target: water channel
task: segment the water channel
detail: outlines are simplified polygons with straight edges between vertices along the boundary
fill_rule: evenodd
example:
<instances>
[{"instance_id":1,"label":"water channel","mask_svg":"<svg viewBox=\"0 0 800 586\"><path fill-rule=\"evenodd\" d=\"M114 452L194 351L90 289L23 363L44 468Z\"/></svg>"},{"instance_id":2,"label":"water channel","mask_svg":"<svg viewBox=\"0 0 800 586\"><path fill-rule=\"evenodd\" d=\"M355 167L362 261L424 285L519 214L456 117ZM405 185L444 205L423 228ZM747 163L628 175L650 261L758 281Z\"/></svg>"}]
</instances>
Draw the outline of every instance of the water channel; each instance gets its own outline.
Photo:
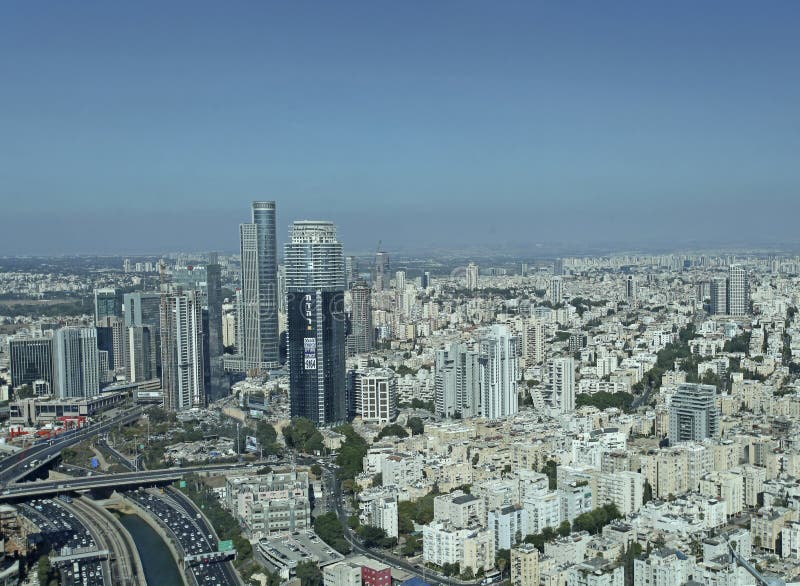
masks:
<instances>
[{"instance_id":1,"label":"water channel","mask_svg":"<svg viewBox=\"0 0 800 586\"><path fill-rule=\"evenodd\" d=\"M182 581L179 570L166 544L160 535L149 525L137 515L126 514L119 517L121 523L131 535L136 545L144 571L147 584L155 586L182 586Z\"/></svg>"}]
</instances>

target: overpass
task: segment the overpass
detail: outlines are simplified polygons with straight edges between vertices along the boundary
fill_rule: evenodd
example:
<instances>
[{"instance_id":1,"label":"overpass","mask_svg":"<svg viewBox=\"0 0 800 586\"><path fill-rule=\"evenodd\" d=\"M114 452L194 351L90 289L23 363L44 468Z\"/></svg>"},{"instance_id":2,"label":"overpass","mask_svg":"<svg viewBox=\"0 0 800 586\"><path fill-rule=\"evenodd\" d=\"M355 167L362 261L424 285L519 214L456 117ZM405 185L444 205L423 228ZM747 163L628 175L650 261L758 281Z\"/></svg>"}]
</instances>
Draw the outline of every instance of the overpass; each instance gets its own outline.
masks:
<instances>
[{"instance_id":1,"label":"overpass","mask_svg":"<svg viewBox=\"0 0 800 586\"><path fill-rule=\"evenodd\" d=\"M195 472L221 472L241 469L252 468L252 464L231 463L227 464L213 464L182 468L173 468L157 470L128 472L112 474L99 474L88 477L72 478L53 481L37 481L21 483L8 484L0 494L0 502L70 492L97 489L130 488L148 485L167 484L181 479L187 474Z\"/></svg>"},{"instance_id":2,"label":"overpass","mask_svg":"<svg viewBox=\"0 0 800 586\"><path fill-rule=\"evenodd\" d=\"M9 456L0 461L0 484L14 483L19 481L47 464L60 455L62 449L78 443L91 436L106 432L119 425L127 425L137 420L142 415L143 411L139 406L107 421L92 424L82 428L65 432L53 439L41 439L31 446L20 452Z\"/></svg>"}]
</instances>

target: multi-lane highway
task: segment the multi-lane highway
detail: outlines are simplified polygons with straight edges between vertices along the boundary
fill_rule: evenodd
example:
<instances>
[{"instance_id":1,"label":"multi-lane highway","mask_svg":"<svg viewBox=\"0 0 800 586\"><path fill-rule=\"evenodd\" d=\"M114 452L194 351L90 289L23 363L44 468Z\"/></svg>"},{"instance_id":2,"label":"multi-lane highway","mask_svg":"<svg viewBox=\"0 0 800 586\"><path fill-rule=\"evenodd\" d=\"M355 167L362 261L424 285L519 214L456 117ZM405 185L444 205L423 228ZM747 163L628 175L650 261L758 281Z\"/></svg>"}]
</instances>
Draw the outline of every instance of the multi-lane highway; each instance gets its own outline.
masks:
<instances>
[{"instance_id":1,"label":"multi-lane highway","mask_svg":"<svg viewBox=\"0 0 800 586\"><path fill-rule=\"evenodd\" d=\"M17 453L0 460L0 484L7 484L18 480L32 472L42 465L59 455L62 449L78 443L91 436L109 431L117 426L131 423L139 418L143 412L142 407L136 407L106 421L96 423L77 429L64 432L56 437L49 439L41 439L29 447Z\"/></svg>"}]
</instances>

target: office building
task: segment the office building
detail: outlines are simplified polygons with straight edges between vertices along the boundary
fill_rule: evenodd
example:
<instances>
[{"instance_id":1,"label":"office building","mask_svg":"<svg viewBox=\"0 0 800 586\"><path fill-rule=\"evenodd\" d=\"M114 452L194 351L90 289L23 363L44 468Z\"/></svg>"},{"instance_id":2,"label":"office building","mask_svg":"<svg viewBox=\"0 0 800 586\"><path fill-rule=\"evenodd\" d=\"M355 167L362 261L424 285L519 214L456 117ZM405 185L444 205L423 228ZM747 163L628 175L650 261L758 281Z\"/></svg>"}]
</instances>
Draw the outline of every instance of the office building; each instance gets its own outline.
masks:
<instances>
[{"instance_id":1,"label":"office building","mask_svg":"<svg viewBox=\"0 0 800 586\"><path fill-rule=\"evenodd\" d=\"M464 344L452 343L445 349L437 350L435 356L435 410L437 415L447 417L458 417L469 418L478 416L480 412L480 376L479 353L468 349Z\"/></svg>"},{"instance_id":2,"label":"office building","mask_svg":"<svg viewBox=\"0 0 800 586\"><path fill-rule=\"evenodd\" d=\"M279 343L277 295L278 291L277 278L276 211L274 201L257 201L252 203L252 222L240 225L241 265L241 272L243 347L240 351L244 358L245 369L250 374L261 374L279 366Z\"/></svg>"},{"instance_id":3,"label":"office building","mask_svg":"<svg viewBox=\"0 0 800 586\"><path fill-rule=\"evenodd\" d=\"M553 305L557 305L563 302L563 286L562 280L560 276L553 276L550 281L550 300Z\"/></svg>"},{"instance_id":4,"label":"office building","mask_svg":"<svg viewBox=\"0 0 800 586\"><path fill-rule=\"evenodd\" d=\"M364 369L355 372L356 398L356 413L360 415L363 421L369 423L386 424L397 419L397 382L395 373L388 369Z\"/></svg>"},{"instance_id":5,"label":"office building","mask_svg":"<svg viewBox=\"0 0 800 586\"><path fill-rule=\"evenodd\" d=\"M566 358L554 358L547 361L548 386L547 391L550 406L558 413L567 413L575 410L575 366L573 357Z\"/></svg>"},{"instance_id":6,"label":"office building","mask_svg":"<svg viewBox=\"0 0 800 586\"><path fill-rule=\"evenodd\" d=\"M564 262L562 258L558 258L554 260L553 271L553 276L562 276L564 273Z\"/></svg>"},{"instance_id":7,"label":"office building","mask_svg":"<svg viewBox=\"0 0 800 586\"><path fill-rule=\"evenodd\" d=\"M382 251L377 251L375 258L375 263L373 273L373 279L372 284L376 292L383 291L388 285L387 281L388 275L390 269L389 256L388 252Z\"/></svg>"},{"instance_id":8,"label":"office building","mask_svg":"<svg viewBox=\"0 0 800 586\"><path fill-rule=\"evenodd\" d=\"M154 354L147 356L152 356L155 366L153 378L161 378L161 294L157 292L132 292L124 295L125 319L125 328L136 327L146 327L150 337L149 346L154 349ZM149 368L142 365L133 365L130 361L130 332L128 331L125 336L127 350L125 354L128 358L127 371L131 372L134 368L145 369ZM145 355L141 353L137 355L141 360Z\"/></svg>"},{"instance_id":9,"label":"office building","mask_svg":"<svg viewBox=\"0 0 800 586\"><path fill-rule=\"evenodd\" d=\"M426 271L422 274L421 279L421 286L424 290L431 286L431 275L429 271Z\"/></svg>"},{"instance_id":10,"label":"office building","mask_svg":"<svg viewBox=\"0 0 800 586\"><path fill-rule=\"evenodd\" d=\"M97 330L93 327L67 327L56 331L54 337L53 363L54 393L61 399L72 398L91 397L98 394L100 387L99 356L97 344Z\"/></svg>"},{"instance_id":11,"label":"office building","mask_svg":"<svg viewBox=\"0 0 800 586\"><path fill-rule=\"evenodd\" d=\"M511 586L539 586L539 550L532 544L526 543L522 543L510 550L510 570Z\"/></svg>"},{"instance_id":12,"label":"office building","mask_svg":"<svg viewBox=\"0 0 800 586\"><path fill-rule=\"evenodd\" d=\"M206 268L206 288L207 316L208 328L203 330L207 341L205 350L207 379L205 385L205 390L208 403L227 397L230 391L223 365L223 355L224 351L223 338L223 331L221 269L216 253L211 253Z\"/></svg>"},{"instance_id":13,"label":"office building","mask_svg":"<svg viewBox=\"0 0 800 586\"><path fill-rule=\"evenodd\" d=\"M465 283L466 289L472 291L477 290L478 286L479 272L479 267L475 263L471 262L466 266L465 279L466 279Z\"/></svg>"},{"instance_id":14,"label":"office building","mask_svg":"<svg viewBox=\"0 0 800 586\"><path fill-rule=\"evenodd\" d=\"M669 440L672 445L680 442L691 441L699 441L706 438L717 437L720 431L719 420L719 413L716 403L717 390L715 386L698 384L682 383L673 397L669 409Z\"/></svg>"},{"instance_id":15,"label":"office building","mask_svg":"<svg viewBox=\"0 0 800 586\"><path fill-rule=\"evenodd\" d=\"M42 380L52 385L53 380L52 365L53 341L51 337L39 337L15 336L9 340L9 352L11 383L12 387L16 388L25 385L33 386L34 381Z\"/></svg>"},{"instance_id":16,"label":"office building","mask_svg":"<svg viewBox=\"0 0 800 586\"><path fill-rule=\"evenodd\" d=\"M710 286L710 313L713 315L725 315L727 312L727 280L722 278L718 278L711 281Z\"/></svg>"},{"instance_id":17,"label":"office building","mask_svg":"<svg viewBox=\"0 0 800 586\"><path fill-rule=\"evenodd\" d=\"M355 282L359 280L358 259L354 256L347 256L345 259L345 284L347 289L351 288Z\"/></svg>"},{"instance_id":18,"label":"office building","mask_svg":"<svg viewBox=\"0 0 800 586\"><path fill-rule=\"evenodd\" d=\"M347 341L348 353L351 355L370 352L374 349L374 329L372 320L371 297L371 291L365 281L356 281L350 289L351 299L351 331Z\"/></svg>"},{"instance_id":19,"label":"office building","mask_svg":"<svg viewBox=\"0 0 800 586\"><path fill-rule=\"evenodd\" d=\"M164 408L170 411L182 411L205 405L202 311L200 293L194 290L186 291L171 285L163 285L164 291L162 310L161 343L162 365L162 385L164 393Z\"/></svg>"},{"instance_id":20,"label":"office building","mask_svg":"<svg viewBox=\"0 0 800 586\"><path fill-rule=\"evenodd\" d=\"M319 425L346 420L345 359L344 267L341 244L337 241L335 225L331 222L319 221L296 221L291 228L290 240L285 246L285 255L287 298L287 345L290 386L290 409L292 417L305 416Z\"/></svg>"},{"instance_id":21,"label":"office building","mask_svg":"<svg viewBox=\"0 0 800 586\"><path fill-rule=\"evenodd\" d=\"M119 299L114 288L101 288L94 291L95 324L99 326L104 318L119 317L122 315Z\"/></svg>"},{"instance_id":22,"label":"office building","mask_svg":"<svg viewBox=\"0 0 800 586\"><path fill-rule=\"evenodd\" d=\"M518 412L517 381L519 377L517 351L518 339L512 335L508 327L504 325L493 325L480 341L479 348L480 355L479 359L480 371L481 414L488 419L495 419L507 417L513 415Z\"/></svg>"},{"instance_id":23,"label":"office building","mask_svg":"<svg viewBox=\"0 0 800 586\"><path fill-rule=\"evenodd\" d=\"M743 267L736 265L729 266L729 275L727 281L727 314L736 317L741 317L749 314L749 294L747 272Z\"/></svg>"},{"instance_id":24,"label":"office building","mask_svg":"<svg viewBox=\"0 0 800 586\"><path fill-rule=\"evenodd\" d=\"M158 349L155 343L155 337L149 326L132 326L127 329L128 369L128 381L133 382L140 382L157 378Z\"/></svg>"}]
</instances>

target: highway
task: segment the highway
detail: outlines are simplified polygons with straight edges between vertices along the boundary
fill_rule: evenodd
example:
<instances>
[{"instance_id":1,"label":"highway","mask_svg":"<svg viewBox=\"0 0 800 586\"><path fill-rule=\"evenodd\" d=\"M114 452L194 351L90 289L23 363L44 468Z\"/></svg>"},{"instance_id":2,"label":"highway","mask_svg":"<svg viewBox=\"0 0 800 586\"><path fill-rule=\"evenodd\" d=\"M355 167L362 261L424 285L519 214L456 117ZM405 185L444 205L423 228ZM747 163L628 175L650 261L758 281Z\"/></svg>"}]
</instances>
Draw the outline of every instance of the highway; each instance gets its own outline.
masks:
<instances>
[{"instance_id":1,"label":"highway","mask_svg":"<svg viewBox=\"0 0 800 586\"><path fill-rule=\"evenodd\" d=\"M179 505L200 529L201 534L214 536L212 546L216 547L219 541L216 532L199 509L180 491L170 487L167 491L177 505ZM231 562L227 561L216 564L220 569L225 583L229 585L240 585L241 581ZM195 470L229 470L243 467L238 463L233 464L225 464L195 468ZM133 464L119 452L113 450L121 464L130 470L134 468ZM184 473L194 470L191 468L181 469ZM135 472L140 477L144 472ZM254 467L250 463L244 467Z\"/></svg>"},{"instance_id":2,"label":"highway","mask_svg":"<svg viewBox=\"0 0 800 586\"><path fill-rule=\"evenodd\" d=\"M146 586L143 576L137 575L136 567L137 551L131 548L131 542L120 533L119 529L113 526L111 521L105 517L103 513L95 508L95 506L81 498L72 500L71 503L63 505L67 508L71 508L78 518L81 519L98 541L98 546L110 552L111 583L122 586Z\"/></svg>"},{"instance_id":3,"label":"highway","mask_svg":"<svg viewBox=\"0 0 800 586\"><path fill-rule=\"evenodd\" d=\"M18 453L8 456L0 461L0 485L5 485L17 481L48 461L59 455L62 449L78 443L91 436L106 432L119 425L126 425L136 420L142 415L143 411L141 407L136 407L110 420L89 425L79 429L64 432L55 438L38 440L38 442ZM36 465L32 465L34 461L38 461Z\"/></svg>"}]
</instances>

